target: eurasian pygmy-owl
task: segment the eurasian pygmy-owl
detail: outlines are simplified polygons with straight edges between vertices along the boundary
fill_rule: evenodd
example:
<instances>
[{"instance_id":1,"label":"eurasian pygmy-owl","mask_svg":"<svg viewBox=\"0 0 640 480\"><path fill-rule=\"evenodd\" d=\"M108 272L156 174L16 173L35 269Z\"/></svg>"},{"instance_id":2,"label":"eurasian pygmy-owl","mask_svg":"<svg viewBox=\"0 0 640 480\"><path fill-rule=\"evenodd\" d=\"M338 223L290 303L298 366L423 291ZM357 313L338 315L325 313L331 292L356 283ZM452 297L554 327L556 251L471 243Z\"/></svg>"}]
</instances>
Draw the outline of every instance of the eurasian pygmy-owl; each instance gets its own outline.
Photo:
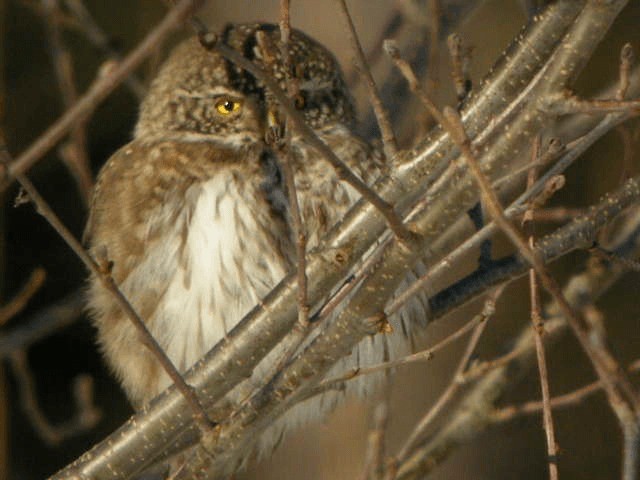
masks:
<instances>
[{"instance_id":1,"label":"eurasian pygmy-owl","mask_svg":"<svg viewBox=\"0 0 640 480\"><path fill-rule=\"evenodd\" d=\"M239 74L220 56L202 48L196 38L179 45L161 69L141 107L133 141L114 154L99 172L85 237L94 256L110 259L113 278L179 371L185 371L228 332L286 274L293 260L285 202L276 163L263 142L265 113L250 76ZM169 385L169 379L151 353L141 345L134 327L95 278L90 278L89 303L102 349L134 405L140 407Z\"/></svg>"},{"instance_id":2,"label":"eurasian pygmy-owl","mask_svg":"<svg viewBox=\"0 0 640 480\"><path fill-rule=\"evenodd\" d=\"M100 172L86 234L93 254L113 261L113 277L177 367L183 372L217 343L295 264L286 200L281 184L277 156L263 143L268 113L278 107L271 95L258 80L190 39L175 49L161 69L143 103L133 141L114 154ZM290 71L300 88L296 104L309 124L325 143L367 183L373 183L384 167L380 153L354 133L354 107L340 69L332 54L301 32L293 31L289 45ZM151 354L141 346L136 333L110 296L92 278L89 298L102 349L135 406L144 405L170 383ZM319 245L323 236L359 197L353 188L339 181L332 167L311 148L304 138L294 133L290 152L309 250ZM273 25L249 24L228 26L219 38L269 73L285 88L285 66L279 53L279 30ZM329 375L353 367L383 361L386 352L394 358L409 351L408 317L425 317L419 301L404 311L401 318L391 318L396 332L364 339ZM296 406L258 439L262 451L268 451L277 441L283 429L317 417L331 408L344 393L331 391ZM347 392L370 392L371 376L347 386ZM277 49L265 56L261 34ZM254 379L266 371L264 364L254 372ZM280 358L274 351L265 362Z\"/></svg>"}]
</instances>

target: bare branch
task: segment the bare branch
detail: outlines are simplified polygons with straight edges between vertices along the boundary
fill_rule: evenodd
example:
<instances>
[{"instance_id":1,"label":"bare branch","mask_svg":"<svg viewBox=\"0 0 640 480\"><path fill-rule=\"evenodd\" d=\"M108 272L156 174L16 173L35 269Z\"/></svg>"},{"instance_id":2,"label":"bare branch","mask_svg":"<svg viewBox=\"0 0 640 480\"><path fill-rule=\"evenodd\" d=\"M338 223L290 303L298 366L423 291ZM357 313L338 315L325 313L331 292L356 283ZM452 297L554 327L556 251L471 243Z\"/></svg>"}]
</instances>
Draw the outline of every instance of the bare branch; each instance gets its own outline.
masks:
<instances>
[{"instance_id":1,"label":"bare branch","mask_svg":"<svg viewBox=\"0 0 640 480\"><path fill-rule=\"evenodd\" d=\"M60 10L58 0L43 0L42 4L46 13L45 19L50 56L54 65L55 74L65 110L70 108L77 100L78 95L75 83L75 76L71 54L62 39L62 33L56 20ZM60 155L76 182L82 199L85 205L88 206L93 185L92 176L87 148L87 132L85 120L76 124L71 131L69 141L59 148Z\"/></svg>"},{"instance_id":2,"label":"bare branch","mask_svg":"<svg viewBox=\"0 0 640 480\"><path fill-rule=\"evenodd\" d=\"M602 383L599 381L595 381L562 395L559 395L550 399L550 404L553 409L565 408L575 406L590 396L602 390ZM538 414L543 408L543 403L540 401L531 401L518 405L512 405L496 409L491 413L496 422L503 422L510 421L523 415ZM628 371L633 372L638 372L638 367L633 364L629 366Z\"/></svg>"},{"instance_id":3,"label":"bare branch","mask_svg":"<svg viewBox=\"0 0 640 480\"><path fill-rule=\"evenodd\" d=\"M361 45L345 0L336 0L342 15L347 26L347 30L351 47L354 52L360 74L364 76L369 95L378 123L381 132L385 155L387 159L391 160L395 158L398 148L394 132L387 112L383 105L365 55Z\"/></svg>"},{"instance_id":4,"label":"bare branch","mask_svg":"<svg viewBox=\"0 0 640 480\"><path fill-rule=\"evenodd\" d=\"M161 23L157 25L137 47L109 72L96 80L85 94L50 127L25 151L6 167L6 171L0 172L0 191L4 191L17 176L26 172L62 139L77 123L87 118L104 99L123 82L133 70L148 56L153 53L157 45L171 33L181 26L182 22L201 4L203 0L181 0L170 10Z\"/></svg>"},{"instance_id":5,"label":"bare branch","mask_svg":"<svg viewBox=\"0 0 640 480\"><path fill-rule=\"evenodd\" d=\"M620 54L619 77L619 86L615 96L615 100L621 101L625 98L630 82L630 72L635 60L635 56L631 43L626 43L622 48Z\"/></svg>"},{"instance_id":6,"label":"bare branch","mask_svg":"<svg viewBox=\"0 0 640 480\"><path fill-rule=\"evenodd\" d=\"M464 400L450 413L444 425L436 435L418 451L413 456L404 469L398 474L398 479L416 478L417 475L425 475L443 461L458 445L468 442L492 423L495 403L507 388L520 378L533 365L535 348L532 328L526 327L517 338L512 352L519 352L497 368L491 369L465 396ZM575 309L580 310L598 298L612 286L624 274L624 269L615 263L597 264L590 263L582 272L575 275L568 281L564 290L565 296ZM628 218L626 225L608 247L623 255L640 255L640 212L636 208ZM551 303L545 307L545 313L548 341L557 339L560 333L566 331L566 324L557 304Z\"/></svg>"},{"instance_id":7,"label":"bare branch","mask_svg":"<svg viewBox=\"0 0 640 480\"><path fill-rule=\"evenodd\" d=\"M289 155L291 144L291 130L287 128L287 118L285 122L286 144L286 151L284 156L283 169L287 187L296 243L296 252L298 287L298 320L297 327L301 332L300 339L294 343L299 344L309 326L309 308L306 269L306 237L297 194L294 174ZM290 7L289 0L281 0L280 8L281 12L280 30L281 34L281 50L287 76L287 94L293 99L298 93L298 86L290 74L289 42L290 32ZM298 346L294 345L291 354Z\"/></svg>"},{"instance_id":8,"label":"bare branch","mask_svg":"<svg viewBox=\"0 0 640 480\"><path fill-rule=\"evenodd\" d=\"M579 113L584 114L603 114L615 112L627 112L632 115L636 115L640 114L640 100L621 100L613 99L609 100L605 99L604 100L596 99L592 100L582 99L570 93L565 92L549 99L549 111L556 115L563 115Z\"/></svg>"},{"instance_id":9,"label":"bare branch","mask_svg":"<svg viewBox=\"0 0 640 480\"><path fill-rule=\"evenodd\" d=\"M452 381L428 412L417 425L398 453L395 458L395 465L401 465L416 447L424 434L426 429L433 420L450 401L457 392L461 385L457 380L464 372L483 332L487 325L487 321L495 312L495 303L503 291L503 287L498 287L489 297L485 302L482 313L485 320L476 326L465 350L452 377ZM393 468L394 475L389 477L392 480L398 467Z\"/></svg>"},{"instance_id":10,"label":"bare branch","mask_svg":"<svg viewBox=\"0 0 640 480\"><path fill-rule=\"evenodd\" d=\"M310 392L308 396L313 396L330 389L337 389L345 382L350 381L361 376L392 369L405 365L418 362L427 362L433 359L436 353L462 337L470 331L474 329L480 324L486 321L490 312L489 308L484 308L482 312L476 315L462 326L428 349L401 358L370 366L357 368L338 377L326 379L319 383L317 387ZM462 372L461 377L467 375ZM492 309L493 305L489 304Z\"/></svg>"},{"instance_id":11,"label":"bare branch","mask_svg":"<svg viewBox=\"0 0 640 480\"><path fill-rule=\"evenodd\" d=\"M32 344L47 337L73 323L81 317L84 307L84 298L81 292L75 292L62 300L36 313L23 321L17 326L5 332L0 332L0 358L8 357L13 352L17 350L25 350Z\"/></svg>"},{"instance_id":12,"label":"bare branch","mask_svg":"<svg viewBox=\"0 0 640 480\"><path fill-rule=\"evenodd\" d=\"M85 375L77 377L74 381L74 394L76 413L73 419L60 425L53 425L47 420L38 403L35 382L27 364L27 360L25 352L21 350L16 350L10 355L11 365L17 380L21 406L32 425L42 439L50 446L58 445L67 438L84 433L94 427L100 420L102 413L93 404L93 385L91 377Z\"/></svg>"},{"instance_id":13,"label":"bare branch","mask_svg":"<svg viewBox=\"0 0 640 480\"><path fill-rule=\"evenodd\" d=\"M447 38L447 45L449 49L452 67L451 75L457 97L459 103L463 102L471 89L469 74L470 52L462 45L462 39L459 35L454 33Z\"/></svg>"},{"instance_id":14,"label":"bare branch","mask_svg":"<svg viewBox=\"0 0 640 480\"><path fill-rule=\"evenodd\" d=\"M92 274L96 275L102 286L112 294L115 301L132 323L140 337L141 341L152 353L180 391L187 401L192 410L195 421L202 432L208 432L211 427L208 417L195 392L186 382L146 327L144 322L121 292L110 274L108 260L104 259L103 265L99 265L83 248L40 195L28 178L22 174L17 174L16 179L26 192L38 211L54 229L83 263ZM0 160L7 162L4 157L8 156L5 150L0 149Z\"/></svg>"},{"instance_id":15,"label":"bare branch","mask_svg":"<svg viewBox=\"0 0 640 480\"><path fill-rule=\"evenodd\" d=\"M123 56L112 47L112 43L107 35L95 20L84 4L82 0L63 0L65 4L77 22L77 28L82 31L89 40L99 49L106 54L110 60L120 64ZM142 81L131 71L124 82L124 83L138 99L142 99L146 93L146 89Z\"/></svg>"},{"instance_id":16,"label":"bare branch","mask_svg":"<svg viewBox=\"0 0 640 480\"><path fill-rule=\"evenodd\" d=\"M25 283L20 292L13 297L9 302L0 307L0 326L4 325L9 320L23 310L33 296L37 293L44 283L46 276L45 270L41 268L36 268L31 274L29 278Z\"/></svg>"},{"instance_id":17,"label":"bare branch","mask_svg":"<svg viewBox=\"0 0 640 480\"><path fill-rule=\"evenodd\" d=\"M543 423L546 436L549 467L549 478L552 480L558 480L558 467L557 463L558 447L555 436L550 400L550 394L547 364L543 341L543 335L545 334L544 321L542 315L540 303L540 297L535 270L531 269L529 274L530 280L531 314L532 327L534 330L534 336L542 396L543 410ZM532 249L534 245L533 234L529 238L529 244Z\"/></svg>"}]
</instances>

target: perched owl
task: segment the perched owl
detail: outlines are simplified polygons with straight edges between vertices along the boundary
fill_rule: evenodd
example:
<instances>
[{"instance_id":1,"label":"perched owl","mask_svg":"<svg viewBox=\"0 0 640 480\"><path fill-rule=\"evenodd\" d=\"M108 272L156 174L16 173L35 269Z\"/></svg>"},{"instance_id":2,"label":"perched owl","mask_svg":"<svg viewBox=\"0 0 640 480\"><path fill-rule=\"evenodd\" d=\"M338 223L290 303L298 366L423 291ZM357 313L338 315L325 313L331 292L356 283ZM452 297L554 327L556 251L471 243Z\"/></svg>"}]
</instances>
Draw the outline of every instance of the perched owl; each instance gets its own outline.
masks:
<instances>
[{"instance_id":1,"label":"perched owl","mask_svg":"<svg viewBox=\"0 0 640 480\"><path fill-rule=\"evenodd\" d=\"M219 56L202 48L194 38L177 47L160 71L142 105L133 140L113 155L99 173L85 236L94 257L110 259L114 279L178 370L185 371L217 342L284 277L293 262L285 200L276 163L264 144L264 109L249 77L234 75L231 66ZM140 408L170 384L169 379L151 353L141 345L134 327L95 278L90 279L89 304L102 350L134 405Z\"/></svg>"},{"instance_id":2,"label":"perched owl","mask_svg":"<svg viewBox=\"0 0 640 480\"><path fill-rule=\"evenodd\" d=\"M282 186L277 155L264 142L268 113L278 107L269 91L251 75L190 39L177 46L161 69L143 103L133 141L114 154L99 174L86 233L92 255L113 261L113 277L174 364L183 372L215 345L267 293L296 265L286 196ZM380 153L354 133L354 107L339 66L330 52L302 33L293 30L289 46L291 74L297 79L300 88L296 104L311 127L358 176L372 184L385 168ZM89 303L98 332L100 345L134 405L140 408L170 384L169 380L151 354L141 346L134 329L96 278L90 280ZM309 250L319 245L326 233L360 197L353 188L339 181L332 167L308 145L304 138L294 135L290 152ZM246 24L226 27L219 40L242 53L285 85L285 66L278 52L280 33L274 25ZM386 353L395 358L410 351L409 318L425 318L421 302L409 305L399 318L391 318L395 333L366 338L328 374L383 361ZM332 408L345 393L330 391L296 406L256 439L262 452L270 451L286 429L319 417ZM261 364L250 379L231 393L230 401L237 401L266 379L261 378L281 352L273 351ZM348 384L347 393L369 393L376 377L369 376ZM258 34L266 36L277 49L266 56Z\"/></svg>"}]
</instances>

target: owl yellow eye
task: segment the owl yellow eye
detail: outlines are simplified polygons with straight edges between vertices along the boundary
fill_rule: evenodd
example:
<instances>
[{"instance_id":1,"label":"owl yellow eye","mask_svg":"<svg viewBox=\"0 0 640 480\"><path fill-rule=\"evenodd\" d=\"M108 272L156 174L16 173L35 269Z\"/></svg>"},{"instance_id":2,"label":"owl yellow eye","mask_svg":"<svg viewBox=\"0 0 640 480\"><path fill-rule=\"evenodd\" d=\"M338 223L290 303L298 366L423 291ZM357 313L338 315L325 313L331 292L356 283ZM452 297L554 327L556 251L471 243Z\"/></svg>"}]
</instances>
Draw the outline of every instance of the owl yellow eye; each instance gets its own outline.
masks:
<instances>
[{"instance_id":1,"label":"owl yellow eye","mask_svg":"<svg viewBox=\"0 0 640 480\"><path fill-rule=\"evenodd\" d=\"M225 98L218 101L215 105L216 111L222 115L228 115L232 113L237 112L241 107L241 102L236 100L232 100L227 98Z\"/></svg>"}]
</instances>

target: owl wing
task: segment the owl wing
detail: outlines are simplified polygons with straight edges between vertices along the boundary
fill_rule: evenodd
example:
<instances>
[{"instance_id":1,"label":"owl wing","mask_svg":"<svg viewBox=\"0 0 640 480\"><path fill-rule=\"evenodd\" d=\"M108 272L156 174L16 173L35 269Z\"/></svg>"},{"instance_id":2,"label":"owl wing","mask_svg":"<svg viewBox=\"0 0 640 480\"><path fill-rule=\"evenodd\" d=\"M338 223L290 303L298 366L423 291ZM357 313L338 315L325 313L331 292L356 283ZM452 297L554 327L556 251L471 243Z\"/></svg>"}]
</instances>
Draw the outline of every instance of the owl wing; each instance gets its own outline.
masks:
<instances>
[{"instance_id":1,"label":"owl wing","mask_svg":"<svg viewBox=\"0 0 640 480\"><path fill-rule=\"evenodd\" d=\"M98 174L94 187L89 211L89 215L82 239L84 245L90 246L95 238L96 233L101 230L104 224L108 222L108 204L118 203L122 201L121 194L123 190L121 182L127 178L126 171L138 164L135 157L143 157L149 150L136 142L131 142L113 153L103 166Z\"/></svg>"},{"instance_id":2,"label":"owl wing","mask_svg":"<svg viewBox=\"0 0 640 480\"><path fill-rule=\"evenodd\" d=\"M144 231L146 222L145 217L154 206L150 204L145 185L153 179L143 166L149 153L149 148L132 141L112 155L100 171L93 194L89 216L83 236L83 240L96 260L108 259L115 264L114 277L118 283L127 276L135 262L135 258L142 254L146 241Z\"/></svg>"}]
</instances>

